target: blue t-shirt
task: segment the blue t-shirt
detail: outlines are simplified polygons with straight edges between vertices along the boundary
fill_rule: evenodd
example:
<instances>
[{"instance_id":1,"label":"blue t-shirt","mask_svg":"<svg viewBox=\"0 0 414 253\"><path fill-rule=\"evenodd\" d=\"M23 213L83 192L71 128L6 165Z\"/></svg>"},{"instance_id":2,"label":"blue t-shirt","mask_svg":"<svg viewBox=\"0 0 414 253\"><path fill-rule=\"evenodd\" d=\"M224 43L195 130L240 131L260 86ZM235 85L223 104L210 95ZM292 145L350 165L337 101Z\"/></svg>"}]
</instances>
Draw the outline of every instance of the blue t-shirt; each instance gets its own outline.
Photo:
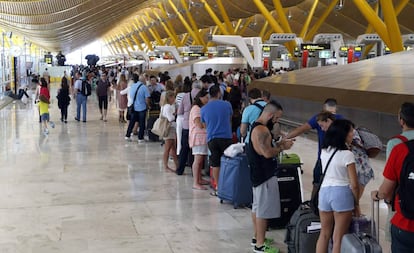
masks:
<instances>
[{"instance_id":1,"label":"blue t-shirt","mask_svg":"<svg viewBox=\"0 0 414 253\"><path fill-rule=\"evenodd\" d=\"M138 83L133 84L130 89L130 97L133 101L135 94L135 93L138 87L140 86L140 87L137 94L134 105L134 110L137 111L143 111L147 109L146 98L149 98L150 96L148 89L145 85L140 82L136 82Z\"/></svg>"},{"instance_id":2,"label":"blue t-shirt","mask_svg":"<svg viewBox=\"0 0 414 253\"><path fill-rule=\"evenodd\" d=\"M201 122L206 123L207 127L207 141L211 141L212 139L219 138L232 139L231 119L233 111L230 103L226 101L218 100L212 100L201 108Z\"/></svg>"},{"instance_id":3,"label":"blue t-shirt","mask_svg":"<svg viewBox=\"0 0 414 253\"><path fill-rule=\"evenodd\" d=\"M261 109L257 106L253 104L251 104L244 109L242 116L241 123L247 124L248 125L247 132L245 140L245 143L249 143L251 127L254 122L258 119L261 114L263 110ZM266 107L266 102L264 101L257 101L254 103L256 103L264 107L265 105Z\"/></svg>"},{"instance_id":4,"label":"blue t-shirt","mask_svg":"<svg viewBox=\"0 0 414 253\"><path fill-rule=\"evenodd\" d=\"M319 114L315 114L311 119L309 119L308 123L312 128L317 130L318 138L318 159L320 158L321 150L321 148L325 134L325 133L321 128L317 122L317 115ZM335 118L338 119L344 119L344 117L343 116L339 114L335 114Z\"/></svg>"}]
</instances>

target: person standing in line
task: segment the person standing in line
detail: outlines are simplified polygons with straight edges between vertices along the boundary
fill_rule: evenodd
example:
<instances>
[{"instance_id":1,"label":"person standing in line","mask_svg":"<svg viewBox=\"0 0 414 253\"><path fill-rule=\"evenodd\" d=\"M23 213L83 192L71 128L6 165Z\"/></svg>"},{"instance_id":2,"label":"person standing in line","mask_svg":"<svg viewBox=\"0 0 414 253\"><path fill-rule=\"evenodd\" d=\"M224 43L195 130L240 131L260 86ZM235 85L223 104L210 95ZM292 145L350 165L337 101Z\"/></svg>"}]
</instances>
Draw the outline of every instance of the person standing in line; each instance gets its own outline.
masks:
<instances>
[{"instance_id":1,"label":"person standing in line","mask_svg":"<svg viewBox=\"0 0 414 253\"><path fill-rule=\"evenodd\" d=\"M358 198L360 199L362 197L365 187L369 182L370 180L374 178L374 172L370 164L369 158L363 146L362 140L357 130L353 129L353 138L352 142L349 146L351 151L354 155L355 159L355 163L358 179L359 184L358 185L359 189L358 190L359 194ZM318 114L317 117L317 121L322 130L322 131L326 132L329 127L336 119L335 115L329 112L325 111Z\"/></svg>"},{"instance_id":2,"label":"person standing in line","mask_svg":"<svg viewBox=\"0 0 414 253\"><path fill-rule=\"evenodd\" d=\"M267 103L262 98L262 93L259 89L255 88L254 88L249 91L248 96L250 101L250 105L246 107L243 111L240 128L240 133L242 138L243 136L245 144L249 143L249 139L250 129L253 124L260 115L262 111Z\"/></svg>"},{"instance_id":3,"label":"person standing in line","mask_svg":"<svg viewBox=\"0 0 414 253\"><path fill-rule=\"evenodd\" d=\"M177 112L178 116L182 116L182 124L181 145L181 149L179 155L179 164L178 168L176 172L177 175L183 175L188 158L188 155L190 151L189 142L189 117L193 102L195 97L201 89L201 82L197 80L192 83L192 87L191 92L187 92L183 97L182 101L179 108Z\"/></svg>"},{"instance_id":4,"label":"person standing in line","mask_svg":"<svg viewBox=\"0 0 414 253\"><path fill-rule=\"evenodd\" d=\"M393 137L387 142L386 152L386 156L387 164L391 153L396 146L402 143L410 140L414 140L414 103L408 102L404 102L401 106L398 115L398 122L402 129L402 133ZM393 218L396 214L396 208L392 206L391 202L391 198L385 198L381 193L381 199L385 199L385 201L388 205L388 213L387 220L385 228L385 236L386 240L392 242L392 229L391 227L394 222L392 222ZM391 183L389 176L384 179L383 185L387 183ZM397 181L396 178L393 178L393 182ZM397 231L394 231L397 237ZM385 170L384 172L384 177L385 177ZM379 190L383 190L381 187ZM394 230L398 230L395 227ZM403 231L402 234L406 234ZM412 250L414 247L411 247ZM393 242L397 243L396 241Z\"/></svg>"},{"instance_id":5,"label":"person standing in line","mask_svg":"<svg viewBox=\"0 0 414 253\"><path fill-rule=\"evenodd\" d=\"M208 154L207 137L206 130L200 119L200 109L207 103L209 99L207 90L203 89L196 95L190 114L189 119L189 145L192 149L192 153L194 156L194 161L192 165L193 175L193 184L192 188L196 190L206 190L208 189L202 185L207 184L210 183L202 179L201 171L203 167L205 158Z\"/></svg>"},{"instance_id":6,"label":"person standing in line","mask_svg":"<svg viewBox=\"0 0 414 253\"><path fill-rule=\"evenodd\" d=\"M344 234L348 232L352 217L353 211L356 217L360 217L358 179L355 164L355 159L354 155L349 149L353 139L354 127L351 121L343 119L336 119L327 130L323 141L321 155L321 164L325 174L319 193L319 203L318 205L321 223L321 231L317 243L316 252L328 252L328 246L330 238L333 237L333 253L339 253L341 248L341 241Z\"/></svg>"},{"instance_id":7,"label":"person standing in line","mask_svg":"<svg viewBox=\"0 0 414 253\"><path fill-rule=\"evenodd\" d=\"M313 182L312 197L315 193L316 188L319 184L322 171L321 163L320 159L321 149L321 145L322 145L325 133L318 124L316 119L317 115L316 113L309 121L291 131L291 132L287 134L286 138L293 138L302 134L312 129L316 129L318 134L318 154L317 158L316 163L313 170ZM333 98L329 98L325 100L322 111L327 111L335 114L336 119L343 119L343 116L339 114L336 114L337 106L337 100Z\"/></svg>"},{"instance_id":8,"label":"person standing in line","mask_svg":"<svg viewBox=\"0 0 414 253\"><path fill-rule=\"evenodd\" d=\"M280 152L291 148L294 142L292 139L284 139L276 145L272 145L272 135L268 127L269 122L276 123L282 115L283 111L281 105L274 101L270 101L264 108L258 119L253 124L250 133L250 139L247 150L251 179L253 187L252 221L253 225L254 233L251 243L254 253L275 252L276 249L271 247L265 243L265 236L267 228L267 219L277 218L281 215L280 204L280 200L278 182L274 172L277 167L277 158Z\"/></svg>"},{"instance_id":9,"label":"person standing in line","mask_svg":"<svg viewBox=\"0 0 414 253\"><path fill-rule=\"evenodd\" d=\"M178 159L176 153L176 141L175 143L176 135L176 125L175 118L176 114L175 97L174 91L167 90L162 100L163 105L160 112L161 116L167 119L170 124L167 136L163 137L163 139L165 142L164 149L163 158L164 170L169 171L175 172L178 167ZM168 161L171 154L176 168L173 169L168 166Z\"/></svg>"},{"instance_id":10,"label":"person standing in line","mask_svg":"<svg viewBox=\"0 0 414 253\"><path fill-rule=\"evenodd\" d=\"M133 129L136 122L138 122L139 126L138 139L138 143L144 143L144 135L146 127L146 113L149 106L150 100L150 95L149 91L147 87L143 82L145 81L145 77L141 75L140 77L137 73L133 73L132 77L134 84L130 87L129 92L129 96L131 99L134 107L134 111L131 116L125 138L126 140L130 141L131 134Z\"/></svg>"},{"instance_id":11,"label":"person standing in line","mask_svg":"<svg viewBox=\"0 0 414 253\"><path fill-rule=\"evenodd\" d=\"M67 117L68 107L70 103L69 89L69 85L67 80L66 77L63 77L61 83L61 87L58 92L57 96L58 104L59 109L60 107L61 113L61 122L67 123Z\"/></svg>"},{"instance_id":12,"label":"person standing in line","mask_svg":"<svg viewBox=\"0 0 414 253\"><path fill-rule=\"evenodd\" d=\"M127 109L128 103L128 98L127 94L121 94L121 91L126 89L128 86L127 79L126 81L126 76L123 74L121 74L119 83L117 86L117 94L118 98L117 99L118 103L119 115L119 123L126 123L125 116L125 110Z\"/></svg>"},{"instance_id":13,"label":"person standing in line","mask_svg":"<svg viewBox=\"0 0 414 253\"><path fill-rule=\"evenodd\" d=\"M201 122L206 124L208 146L211 153L210 160L210 165L213 171L213 177L215 180L217 185L219 185L220 161L225 149L233 143L232 138L231 122L233 111L230 103L226 101L221 100L221 94L219 85L214 85L209 88L210 99L208 103L201 108ZM213 196L217 196L217 189L216 189L210 194Z\"/></svg>"},{"instance_id":14,"label":"person standing in line","mask_svg":"<svg viewBox=\"0 0 414 253\"><path fill-rule=\"evenodd\" d=\"M102 72L101 78L98 80L97 85L96 93L98 98L99 105L99 109L101 114L101 116L100 120L102 120L107 123L107 118L108 98L108 94L111 95L110 92L110 84L107 78L107 75L105 71L103 74Z\"/></svg>"}]
</instances>

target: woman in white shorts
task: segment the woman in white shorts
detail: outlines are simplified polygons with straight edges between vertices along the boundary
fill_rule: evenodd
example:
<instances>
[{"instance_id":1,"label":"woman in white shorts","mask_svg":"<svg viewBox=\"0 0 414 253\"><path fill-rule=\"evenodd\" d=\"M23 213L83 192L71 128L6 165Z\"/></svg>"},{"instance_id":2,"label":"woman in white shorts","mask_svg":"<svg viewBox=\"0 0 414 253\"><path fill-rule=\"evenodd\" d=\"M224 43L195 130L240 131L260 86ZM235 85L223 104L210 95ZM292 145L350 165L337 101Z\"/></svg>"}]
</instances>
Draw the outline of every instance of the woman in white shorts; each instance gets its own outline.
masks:
<instances>
[{"instance_id":1,"label":"woman in white shorts","mask_svg":"<svg viewBox=\"0 0 414 253\"><path fill-rule=\"evenodd\" d=\"M349 146L352 142L353 138L353 125L351 121L343 119L339 119L332 122L326 132L322 146L321 157L322 167L325 174L319 193L319 211L321 223L321 230L317 245L316 252L328 252L328 243L331 237L333 238L333 253L339 253L340 251L342 237L348 231L352 217L353 211L357 217L360 213L359 204L358 180L355 165L355 159L353 153L349 150Z\"/></svg>"},{"instance_id":2,"label":"woman in white shorts","mask_svg":"<svg viewBox=\"0 0 414 253\"><path fill-rule=\"evenodd\" d=\"M192 149L192 153L194 156L194 161L192 166L193 174L193 189L198 190L206 190L208 189L202 185L204 184L208 184L208 181L204 181L201 175L201 171L204 164L204 161L208 153L207 136L205 125L201 123L200 117L201 117L200 111L201 107L207 103L209 99L207 90L203 89L195 96L192 108L190 112L189 121L189 145Z\"/></svg>"}]
</instances>

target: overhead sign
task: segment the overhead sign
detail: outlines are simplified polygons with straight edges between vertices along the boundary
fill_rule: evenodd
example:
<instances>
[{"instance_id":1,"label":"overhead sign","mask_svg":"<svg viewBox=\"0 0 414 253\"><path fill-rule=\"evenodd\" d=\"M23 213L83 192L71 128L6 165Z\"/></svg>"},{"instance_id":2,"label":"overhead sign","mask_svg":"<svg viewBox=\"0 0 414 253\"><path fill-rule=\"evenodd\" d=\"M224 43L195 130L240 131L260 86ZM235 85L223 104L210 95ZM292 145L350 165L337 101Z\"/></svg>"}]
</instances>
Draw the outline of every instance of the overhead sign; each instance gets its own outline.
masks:
<instances>
[{"instance_id":1,"label":"overhead sign","mask_svg":"<svg viewBox=\"0 0 414 253\"><path fill-rule=\"evenodd\" d=\"M359 58L363 57L362 56L362 48L361 46L358 46L354 47L354 57Z\"/></svg>"},{"instance_id":2,"label":"overhead sign","mask_svg":"<svg viewBox=\"0 0 414 253\"><path fill-rule=\"evenodd\" d=\"M346 46L342 46L341 48L340 46L339 56L342 57L347 57L348 55L348 47Z\"/></svg>"},{"instance_id":3,"label":"overhead sign","mask_svg":"<svg viewBox=\"0 0 414 253\"><path fill-rule=\"evenodd\" d=\"M53 60L53 55L49 54L47 54L43 57L45 58L45 63L48 64L52 64Z\"/></svg>"},{"instance_id":4,"label":"overhead sign","mask_svg":"<svg viewBox=\"0 0 414 253\"><path fill-rule=\"evenodd\" d=\"M329 44L322 44L304 43L306 44L301 44L301 50L307 50L311 52L316 51L322 50L326 50L331 49L331 45Z\"/></svg>"}]
</instances>

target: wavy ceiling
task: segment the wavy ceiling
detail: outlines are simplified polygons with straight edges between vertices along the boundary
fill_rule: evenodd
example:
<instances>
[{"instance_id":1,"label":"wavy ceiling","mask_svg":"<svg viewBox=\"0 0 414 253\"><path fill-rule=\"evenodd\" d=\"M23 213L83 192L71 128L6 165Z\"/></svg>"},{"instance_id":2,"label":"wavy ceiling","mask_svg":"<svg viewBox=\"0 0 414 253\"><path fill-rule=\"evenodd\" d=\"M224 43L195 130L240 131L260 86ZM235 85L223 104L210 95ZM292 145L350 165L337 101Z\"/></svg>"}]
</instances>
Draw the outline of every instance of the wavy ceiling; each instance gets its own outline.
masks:
<instances>
[{"instance_id":1,"label":"wavy ceiling","mask_svg":"<svg viewBox=\"0 0 414 253\"><path fill-rule=\"evenodd\" d=\"M104 38L111 43L116 42L118 47L121 45L125 47L132 44L158 41L157 36L162 39L162 43L168 43L171 39L165 28L168 24L181 40L185 34L191 33L180 18L181 14L194 32L189 15L194 19L196 28L212 31L217 26L212 17L207 11L206 7L210 6L212 10L220 21L224 23L226 16L221 13L219 6L222 4L233 26L239 25L239 33L243 36L258 36L265 24L265 20L252 0L164 0L160 1L150 0L44 0L31 1L16 0L12 1L0 1L0 25L4 30L17 32L42 47L51 51L61 51L68 52L87 44L99 38ZM352 0L343 0L344 4L343 9L332 11L317 33L342 33L347 40L354 40L359 35L365 33L368 25L367 21L354 4ZM289 22L292 32L299 34L310 12L314 0L280 0L283 7L285 15L289 15ZM398 16L401 34L414 33L414 24L412 16L414 12L414 0L394 0L395 5L404 2L409 2ZM332 0L320 0L311 21L310 28L319 19ZM274 0L261 0L269 11L274 10ZM281 21L276 12L271 12L275 19ZM203 32L202 37L207 39L207 32ZM170 15L165 17L163 9ZM249 26L243 29L243 25ZM374 7L375 3L370 4Z\"/></svg>"}]
</instances>

